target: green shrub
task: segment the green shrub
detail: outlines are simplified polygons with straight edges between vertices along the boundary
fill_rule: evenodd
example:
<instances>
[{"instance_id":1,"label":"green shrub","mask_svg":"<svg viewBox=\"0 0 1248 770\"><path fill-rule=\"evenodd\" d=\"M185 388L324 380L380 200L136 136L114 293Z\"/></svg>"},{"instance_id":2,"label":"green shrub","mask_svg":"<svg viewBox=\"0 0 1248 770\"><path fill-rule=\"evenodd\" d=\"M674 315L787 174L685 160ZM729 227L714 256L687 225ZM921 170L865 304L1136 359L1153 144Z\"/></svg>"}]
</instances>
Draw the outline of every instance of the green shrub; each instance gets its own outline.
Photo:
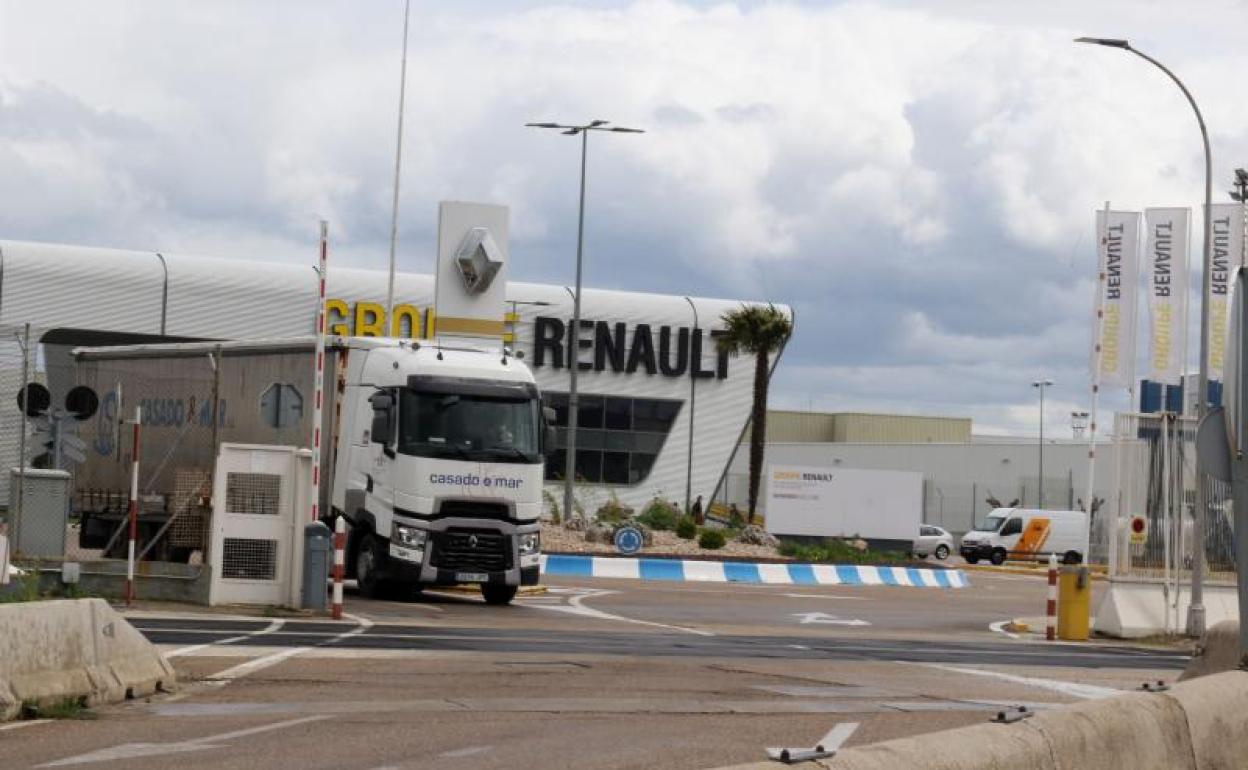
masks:
<instances>
[{"instance_id":1,"label":"green shrub","mask_svg":"<svg viewBox=\"0 0 1248 770\"><path fill-rule=\"evenodd\" d=\"M830 538L816 543L797 542L786 540L781 542L778 551L781 555L803 562L862 564L887 564L906 562L907 556L903 553L874 551L870 549L860 551L842 540Z\"/></svg>"},{"instance_id":2,"label":"green shrub","mask_svg":"<svg viewBox=\"0 0 1248 770\"><path fill-rule=\"evenodd\" d=\"M547 490L543 490L542 494L547 506L551 513L551 522L555 524L560 524L562 520L560 505L554 496Z\"/></svg>"},{"instance_id":3,"label":"green shrub","mask_svg":"<svg viewBox=\"0 0 1248 770\"><path fill-rule=\"evenodd\" d=\"M660 530L669 531L675 529L680 518L679 510L668 501L655 497L648 503L643 511L636 519L640 523L644 524L653 530Z\"/></svg>"},{"instance_id":4,"label":"green shrub","mask_svg":"<svg viewBox=\"0 0 1248 770\"><path fill-rule=\"evenodd\" d=\"M598 522L608 524L618 524L632 519L635 510L621 502L613 491L609 500L598 508L595 515Z\"/></svg>"},{"instance_id":5,"label":"green shrub","mask_svg":"<svg viewBox=\"0 0 1248 770\"><path fill-rule=\"evenodd\" d=\"M676 535L680 538L689 540L693 539L697 536L698 530L696 523L690 517L684 516L677 521L675 528Z\"/></svg>"},{"instance_id":6,"label":"green shrub","mask_svg":"<svg viewBox=\"0 0 1248 770\"><path fill-rule=\"evenodd\" d=\"M724 547L726 540L724 533L718 529L703 529L698 539L698 543L701 548L713 550Z\"/></svg>"}]
</instances>

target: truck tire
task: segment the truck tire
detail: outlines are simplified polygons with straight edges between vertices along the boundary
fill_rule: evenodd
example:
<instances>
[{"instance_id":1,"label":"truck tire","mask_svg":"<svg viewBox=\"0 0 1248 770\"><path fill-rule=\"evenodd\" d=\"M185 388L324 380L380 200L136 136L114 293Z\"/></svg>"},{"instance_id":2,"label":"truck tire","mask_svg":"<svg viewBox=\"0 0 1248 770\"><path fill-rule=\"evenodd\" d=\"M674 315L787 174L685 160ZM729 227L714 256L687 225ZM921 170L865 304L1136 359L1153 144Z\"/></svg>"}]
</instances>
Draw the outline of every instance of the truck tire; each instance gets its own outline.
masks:
<instances>
[{"instance_id":1,"label":"truck tire","mask_svg":"<svg viewBox=\"0 0 1248 770\"><path fill-rule=\"evenodd\" d=\"M964 557L965 561L969 564L973 565L978 563L979 559L978 555L968 555Z\"/></svg>"},{"instance_id":2,"label":"truck tire","mask_svg":"<svg viewBox=\"0 0 1248 770\"><path fill-rule=\"evenodd\" d=\"M363 596L370 598L380 597L386 587L382 577L386 557L379 539L372 532L363 535L358 542L355 558L355 576L357 581L359 593Z\"/></svg>"},{"instance_id":3,"label":"truck tire","mask_svg":"<svg viewBox=\"0 0 1248 770\"><path fill-rule=\"evenodd\" d=\"M1082 556L1077 552L1072 550L1065 553L1062 559L1062 562L1067 565L1076 565L1082 563Z\"/></svg>"},{"instance_id":4,"label":"truck tire","mask_svg":"<svg viewBox=\"0 0 1248 770\"><path fill-rule=\"evenodd\" d=\"M1007 558L1007 553L1005 549L1001 548L997 548L992 551L990 558L991 563L998 566L1003 565Z\"/></svg>"},{"instance_id":5,"label":"truck tire","mask_svg":"<svg viewBox=\"0 0 1248 770\"><path fill-rule=\"evenodd\" d=\"M513 600L517 593L519 587L515 586L490 584L481 584L480 588L485 602L490 605L507 605Z\"/></svg>"}]
</instances>

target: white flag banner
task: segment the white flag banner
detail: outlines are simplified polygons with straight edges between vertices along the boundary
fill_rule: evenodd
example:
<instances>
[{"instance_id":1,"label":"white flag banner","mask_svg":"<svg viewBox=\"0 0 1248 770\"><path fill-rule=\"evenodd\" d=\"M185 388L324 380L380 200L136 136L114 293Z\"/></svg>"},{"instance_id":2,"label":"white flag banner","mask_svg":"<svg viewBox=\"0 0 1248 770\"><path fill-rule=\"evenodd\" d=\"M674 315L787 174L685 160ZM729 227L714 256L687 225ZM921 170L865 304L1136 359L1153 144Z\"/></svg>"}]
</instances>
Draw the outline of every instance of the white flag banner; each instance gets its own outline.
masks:
<instances>
[{"instance_id":1,"label":"white flag banner","mask_svg":"<svg viewBox=\"0 0 1248 770\"><path fill-rule=\"evenodd\" d=\"M1207 298L1209 313L1208 371L1216 373L1223 371L1230 295L1229 291L1232 268L1243 264L1244 244L1244 212L1241 203L1228 203L1212 205L1212 246L1209 294Z\"/></svg>"},{"instance_id":2,"label":"white flag banner","mask_svg":"<svg viewBox=\"0 0 1248 770\"><path fill-rule=\"evenodd\" d=\"M1136 322L1139 278L1138 263L1140 212L1098 211L1097 216L1097 232L1099 247L1099 273L1097 307L1100 314L1100 334L1093 351L1093 380L1101 385L1130 387L1135 374Z\"/></svg>"},{"instance_id":3,"label":"white flag banner","mask_svg":"<svg viewBox=\"0 0 1248 770\"><path fill-rule=\"evenodd\" d=\"M1149 312L1148 376L1150 380L1173 385L1180 384L1185 351L1190 219L1190 208L1150 208L1145 211L1145 233L1146 287Z\"/></svg>"}]
</instances>

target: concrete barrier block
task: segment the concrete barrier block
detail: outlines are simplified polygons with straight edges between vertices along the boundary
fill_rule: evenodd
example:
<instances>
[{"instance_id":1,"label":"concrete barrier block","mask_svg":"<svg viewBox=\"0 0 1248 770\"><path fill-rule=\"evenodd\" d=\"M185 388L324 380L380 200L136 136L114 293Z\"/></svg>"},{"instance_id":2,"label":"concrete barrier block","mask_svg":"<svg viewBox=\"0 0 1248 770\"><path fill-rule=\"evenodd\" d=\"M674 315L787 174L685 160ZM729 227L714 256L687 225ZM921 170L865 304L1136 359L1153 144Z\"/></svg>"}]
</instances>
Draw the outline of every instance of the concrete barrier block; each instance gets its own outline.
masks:
<instances>
[{"instance_id":1,"label":"concrete barrier block","mask_svg":"<svg viewBox=\"0 0 1248 770\"><path fill-rule=\"evenodd\" d=\"M1176 686L1164 694L1179 705L1185 715L1195 758L1195 766L1201 770L1227 770L1244 767L1248 760L1248 673L1239 670L1202 677Z\"/></svg>"},{"instance_id":2,"label":"concrete barrier block","mask_svg":"<svg viewBox=\"0 0 1248 770\"><path fill-rule=\"evenodd\" d=\"M1180 678L1180 682L1210 674L1236 670L1239 666L1239 621L1224 621L1209 626L1201 640L1198 650L1188 664Z\"/></svg>"},{"instance_id":3,"label":"concrete barrier block","mask_svg":"<svg viewBox=\"0 0 1248 770\"><path fill-rule=\"evenodd\" d=\"M1040 713L1028 722L1048 740L1057 770L1074 770L1095 767L1099 770L1194 770L1192 745L1183 708L1174 699L1154 693L1132 693L1112 698L1084 702Z\"/></svg>"},{"instance_id":4,"label":"concrete barrier block","mask_svg":"<svg viewBox=\"0 0 1248 770\"><path fill-rule=\"evenodd\" d=\"M817 761L818 765L831 770L897 770L901 768L921 768L925 770L1057 770L1045 736L1031 726L1033 719L1011 724L984 724L916 736L843 750L831 759Z\"/></svg>"},{"instance_id":5,"label":"concrete barrier block","mask_svg":"<svg viewBox=\"0 0 1248 770\"><path fill-rule=\"evenodd\" d=\"M19 603L0 606L0 694L0 718L7 719L17 716L23 703L53 703L68 698L82 698L89 704L107 703L150 694L158 689L173 689L177 675L152 644L101 599L86 599Z\"/></svg>"}]
</instances>

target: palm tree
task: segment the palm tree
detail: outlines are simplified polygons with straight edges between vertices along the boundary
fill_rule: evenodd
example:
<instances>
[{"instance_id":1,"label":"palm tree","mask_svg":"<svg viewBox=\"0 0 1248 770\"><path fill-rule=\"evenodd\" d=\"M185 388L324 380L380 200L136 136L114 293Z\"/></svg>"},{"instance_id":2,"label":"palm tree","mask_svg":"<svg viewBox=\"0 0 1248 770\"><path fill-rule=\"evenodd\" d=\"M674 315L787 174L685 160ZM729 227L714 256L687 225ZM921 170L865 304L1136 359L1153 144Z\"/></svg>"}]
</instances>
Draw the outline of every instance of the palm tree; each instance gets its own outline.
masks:
<instances>
[{"instance_id":1,"label":"palm tree","mask_svg":"<svg viewBox=\"0 0 1248 770\"><path fill-rule=\"evenodd\" d=\"M755 355L749 465L748 522L754 522L761 475L766 429L767 397L770 371L769 360L772 354L783 347L792 333L792 322L786 314L770 305L743 305L740 309L724 313L721 319L725 333L717 339L718 349L734 357L743 352Z\"/></svg>"}]
</instances>

